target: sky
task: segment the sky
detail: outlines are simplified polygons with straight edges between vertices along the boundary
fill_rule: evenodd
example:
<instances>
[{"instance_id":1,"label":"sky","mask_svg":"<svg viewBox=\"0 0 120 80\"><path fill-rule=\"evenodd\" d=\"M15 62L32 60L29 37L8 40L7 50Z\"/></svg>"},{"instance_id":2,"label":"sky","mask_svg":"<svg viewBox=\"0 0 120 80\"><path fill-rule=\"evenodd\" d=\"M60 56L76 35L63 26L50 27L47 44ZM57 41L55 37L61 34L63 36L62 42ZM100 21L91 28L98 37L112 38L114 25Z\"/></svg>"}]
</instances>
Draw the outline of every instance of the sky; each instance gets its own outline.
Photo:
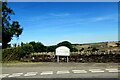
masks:
<instances>
[{"instance_id":1,"label":"sky","mask_svg":"<svg viewBox=\"0 0 120 80\"><path fill-rule=\"evenodd\" d=\"M118 3L116 2L9 2L8 5L10 8L14 10L15 14L16 15L12 15L11 18L14 21L19 21L20 24L23 29L24 29L22 34L20 35L19 39L15 38L10 42L11 44L15 43L35 41L38 42L38 41L42 43L47 46L51 45L55 45L63 41L68 41L72 43L72 44L91 43L98 42L113 41L117 41L118 39Z\"/></svg>"},{"instance_id":2,"label":"sky","mask_svg":"<svg viewBox=\"0 0 120 80\"><path fill-rule=\"evenodd\" d=\"M49 2L119 2L119 0L7 0L10 2L46 2L44 1Z\"/></svg>"}]
</instances>

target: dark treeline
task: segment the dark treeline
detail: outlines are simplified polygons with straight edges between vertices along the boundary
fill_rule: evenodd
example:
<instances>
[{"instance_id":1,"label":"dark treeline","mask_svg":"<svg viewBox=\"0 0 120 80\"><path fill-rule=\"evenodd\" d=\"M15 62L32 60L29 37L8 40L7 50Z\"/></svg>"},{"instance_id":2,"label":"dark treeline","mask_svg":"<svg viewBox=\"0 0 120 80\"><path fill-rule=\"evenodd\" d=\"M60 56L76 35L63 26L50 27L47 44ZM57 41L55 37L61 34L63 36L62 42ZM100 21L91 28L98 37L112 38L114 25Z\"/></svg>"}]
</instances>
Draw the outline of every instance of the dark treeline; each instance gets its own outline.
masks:
<instances>
[{"instance_id":1,"label":"dark treeline","mask_svg":"<svg viewBox=\"0 0 120 80\"><path fill-rule=\"evenodd\" d=\"M9 44L8 48L4 49L2 49L2 60L5 61L19 60L24 57L26 56L30 56L28 55L32 53L45 52L55 52L55 49L60 46L65 46L69 48L71 52L79 51L75 48L73 48L71 43L67 41L65 41L61 42L56 45L50 46L44 46L41 42L37 42L33 41L32 42L26 43L21 42L21 44L20 45L14 44L14 45L12 48Z\"/></svg>"},{"instance_id":2,"label":"dark treeline","mask_svg":"<svg viewBox=\"0 0 120 80\"><path fill-rule=\"evenodd\" d=\"M32 45L34 49L34 52L55 52L55 49L60 46L65 46L69 48L71 52L74 52L79 51L75 48L73 48L71 43L67 41L65 41L61 42L56 45L48 46L43 46L45 45L40 42L37 42L33 41L28 43L28 44Z\"/></svg>"},{"instance_id":3,"label":"dark treeline","mask_svg":"<svg viewBox=\"0 0 120 80\"><path fill-rule=\"evenodd\" d=\"M28 44L33 46L34 52L38 52L36 53L41 52L55 52L55 49L60 46L65 46L69 48L71 52L77 52L79 50L75 48L74 48L70 42L66 41L61 42L55 45L49 46L45 46L43 43L39 42L32 41L28 43L23 43L22 41L20 45L14 44L13 43L13 47L16 47L26 45ZM9 43L8 47L11 47Z\"/></svg>"}]
</instances>

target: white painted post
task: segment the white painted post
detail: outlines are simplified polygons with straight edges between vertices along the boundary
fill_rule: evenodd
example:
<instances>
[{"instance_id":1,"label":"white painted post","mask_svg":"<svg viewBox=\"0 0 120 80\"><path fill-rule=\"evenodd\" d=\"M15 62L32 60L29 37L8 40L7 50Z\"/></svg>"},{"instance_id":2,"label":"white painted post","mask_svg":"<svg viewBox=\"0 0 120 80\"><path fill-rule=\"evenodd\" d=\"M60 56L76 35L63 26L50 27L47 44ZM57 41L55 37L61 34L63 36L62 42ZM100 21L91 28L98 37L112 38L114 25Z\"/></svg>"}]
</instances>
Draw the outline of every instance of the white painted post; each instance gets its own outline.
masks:
<instances>
[{"instance_id":1,"label":"white painted post","mask_svg":"<svg viewBox=\"0 0 120 80\"><path fill-rule=\"evenodd\" d=\"M68 62L68 55L67 57L67 64Z\"/></svg>"},{"instance_id":2,"label":"white painted post","mask_svg":"<svg viewBox=\"0 0 120 80\"><path fill-rule=\"evenodd\" d=\"M36 58L32 57L33 60Z\"/></svg>"},{"instance_id":3,"label":"white painted post","mask_svg":"<svg viewBox=\"0 0 120 80\"><path fill-rule=\"evenodd\" d=\"M59 56L57 56L57 61L59 64Z\"/></svg>"}]
</instances>

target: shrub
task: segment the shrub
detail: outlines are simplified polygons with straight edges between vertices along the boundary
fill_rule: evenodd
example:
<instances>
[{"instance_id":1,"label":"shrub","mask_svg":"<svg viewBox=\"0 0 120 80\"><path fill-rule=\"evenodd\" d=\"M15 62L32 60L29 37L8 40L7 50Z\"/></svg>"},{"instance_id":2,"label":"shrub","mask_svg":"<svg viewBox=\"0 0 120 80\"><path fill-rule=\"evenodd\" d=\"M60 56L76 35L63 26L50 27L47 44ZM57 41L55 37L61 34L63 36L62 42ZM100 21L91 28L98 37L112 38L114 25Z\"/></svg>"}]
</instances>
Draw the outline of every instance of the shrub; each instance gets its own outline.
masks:
<instances>
[{"instance_id":1,"label":"shrub","mask_svg":"<svg viewBox=\"0 0 120 80\"><path fill-rule=\"evenodd\" d=\"M34 52L33 46L28 44L27 44L23 46L22 47L22 51L24 52L21 53L21 57L23 57L30 54L30 53Z\"/></svg>"},{"instance_id":2,"label":"shrub","mask_svg":"<svg viewBox=\"0 0 120 80\"><path fill-rule=\"evenodd\" d=\"M20 58L21 58L28 55L34 51L33 46L28 44L27 44L23 46L15 47L7 48L2 50L2 61L9 61L16 60L20 60Z\"/></svg>"}]
</instances>

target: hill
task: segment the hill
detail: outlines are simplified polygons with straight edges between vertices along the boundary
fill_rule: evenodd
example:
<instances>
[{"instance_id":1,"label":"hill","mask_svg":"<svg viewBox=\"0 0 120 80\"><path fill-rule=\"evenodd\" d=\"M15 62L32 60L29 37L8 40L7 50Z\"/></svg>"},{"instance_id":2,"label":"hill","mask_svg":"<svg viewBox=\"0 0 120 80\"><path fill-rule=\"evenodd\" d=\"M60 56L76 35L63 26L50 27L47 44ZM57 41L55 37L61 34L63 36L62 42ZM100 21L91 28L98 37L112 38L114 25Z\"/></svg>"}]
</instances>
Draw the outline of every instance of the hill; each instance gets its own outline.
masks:
<instances>
[{"instance_id":1,"label":"hill","mask_svg":"<svg viewBox=\"0 0 120 80\"><path fill-rule=\"evenodd\" d=\"M80 44L72 44L73 47L78 49L79 50L83 49L83 47L85 51L86 50L93 48L96 48L100 50L109 50L118 49L118 48L120 44L120 42L114 41L116 42L102 42L94 43Z\"/></svg>"}]
</instances>

